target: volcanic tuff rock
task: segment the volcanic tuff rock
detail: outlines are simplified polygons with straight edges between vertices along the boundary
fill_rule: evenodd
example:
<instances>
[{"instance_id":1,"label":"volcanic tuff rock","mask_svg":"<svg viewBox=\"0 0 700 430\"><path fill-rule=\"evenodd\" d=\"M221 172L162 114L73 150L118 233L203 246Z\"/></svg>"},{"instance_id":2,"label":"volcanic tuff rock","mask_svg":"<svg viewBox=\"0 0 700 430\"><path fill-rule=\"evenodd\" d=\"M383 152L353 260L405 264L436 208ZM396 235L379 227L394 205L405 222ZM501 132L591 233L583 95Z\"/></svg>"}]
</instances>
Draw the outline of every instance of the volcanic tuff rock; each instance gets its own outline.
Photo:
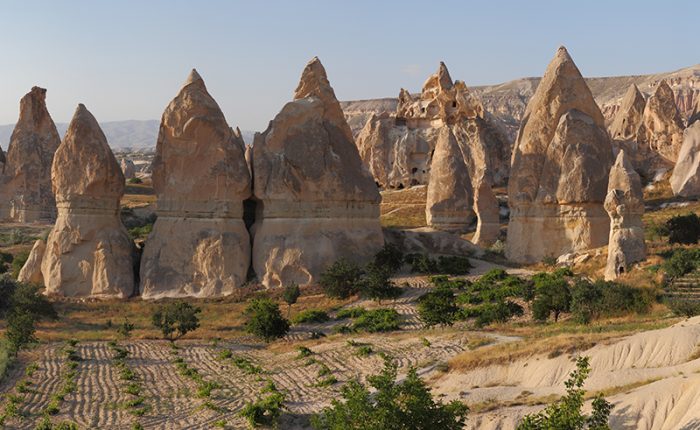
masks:
<instances>
[{"instance_id":1,"label":"volcanic tuff rock","mask_svg":"<svg viewBox=\"0 0 700 430\"><path fill-rule=\"evenodd\" d=\"M408 91L401 89L394 113L386 112L371 116L357 136L357 145L363 160L368 166L377 183L382 187L398 189L427 183L433 154L441 128L451 128L465 157L465 162L477 164L488 172L488 180L502 185L508 175L510 144L503 131L461 81L452 82L445 64L441 62L438 71L429 77L424 84L420 95L414 97Z\"/></svg>"},{"instance_id":2,"label":"volcanic tuff rock","mask_svg":"<svg viewBox=\"0 0 700 430\"><path fill-rule=\"evenodd\" d=\"M131 179L135 177L136 175L136 167L132 160L126 158L122 158L120 165L120 166L125 177L126 180Z\"/></svg>"},{"instance_id":3,"label":"volcanic tuff rock","mask_svg":"<svg viewBox=\"0 0 700 430\"><path fill-rule=\"evenodd\" d=\"M47 239L46 249L42 262L42 271L47 294L75 297L126 298L134 293L133 255L134 245L119 217L119 204L125 188L124 177L101 129L92 114L81 104L77 108L64 139L55 153L52 168L52 183L58 210L57 220Z\"/></svg>"},{"instance_id":4,"label":"volcanic tuff rock","mask_svg":"<svg viewBox=\"0 0 700 430\"><path fill-rule=\"evenodd\" d=\"M685 197L695 197L700 196L700 121L694 121L684 132L683 140L678 159L670 179L670 184L674 194Z\"/></svg>"},{"instance_id":5,"label":"volcanic tuff rock","mask_svg":"<svg viewBox=\"0 0 700 430\"><path fill-rule=\"evenodd\" d=\"M54 154L61 141L55 125L46 108L46 90L38 87L34 87L20 100L20 115L11 137L8 149L2 188L2 197L7 203L2 215L16 222L53 221L56 213L55 201L51 186L51 167Z\"/></svg>"},{"instance_id":6,"label":"volcanic tuff rock","mask_svg":"<svg viewBox=\"0 0 700 430\"><path fill-rule=\"evenodd\" d=\"M17 278L19 282L29 283L43 285L44 281L41 269L42 260L46 249L46 244L42 239L36 240L24 265L20 271Z\"/></svg>"},{"instance_id":7,"label":"volcanic tuff rock","mask_svg":"<svg viewBox=\"0 0 700 430\"><path fill-rule=\"evenodd\" d=\"M604 206L610 217L610 233L608 247L608 257L605 272L605 280L612 280L628 270L632 263L644 260L646 256L642 218L644 213L644 206L641 179L634 169L624 150L618 153L616 161L610 171L608 186L608 193L604 202Z\"/></svg>"},{"instance_id":8,"label":"volcanic tuff rock","mask_svg":"<svg viewBox=\"0 0 700 430\"><path fill-rule=\"evenodd\" d=\"M466 231L473 218L470 175L465 164L455 137L449 127L442 127L435 148L427 191L426 214L426 221L429 226L443 230L461 232Z\"/></svg>"},{"instance_id":9,"label":"volcanic tuff rock","mask_svg":"<svg viewBox=\"0 0 700 430\"><path fill-rule=\"evenodd\" d=\"M498 240L500 232L500 223L499 204L492 190L488 180L482 176L477 182L473 194L474 203L473 207L477 217L477 223L476 230L472 238L472 242L477 245L486 248L490 247Z\"/></svg>"},{"instance_id":10,"label":"volcanic tuff rock","mask_svg":"<svg viewBox=\"0 0 700 430\"><path fill-rule=\"evenodd\" d=\"M626 93L609 129L611 137L615 140L627 141L628 140L636 140L637 136L637 131L642 123L643 115L646 105L646 101L636 85L632 84Z\"/></svg>"},{"instance_id":11,"label":"volcanic tuff rock","mask_svg":"<svg viewBox=\"0 0 700 430\"><path fill-rule=\"evenodd\" d=\"M315 57L306 65L292 102L286 104L263 133L256 134L253 147L254 196L257 202L256 222L254 228L253 267L260 281L268 287L288 284L292 282L303 285L313 282L326 267L341 258L362 262L369 260L384 243L379 220L379 204L381 199L375 183L360 158L349 127L320 61Z\"/></svg>"},{"instance_id":12,"label":"volcanic tuff rock","mask_svg":"<svg viewBox=\"0 0 700 430\"><path fill-rule=\"evenodd\" d=\"M511 212L508 232L506 253L509 259L520 262L536 262L542 259L605 245L609 230L609 219L603 208L610 167L612 163L612 150L602 115L578 69L564 47L560 47L546 71L535 94L528 105L514 149L508 191Z\"/></svg>"},{"instance_id":13,"label":"volcanic tuff rock","mask_svg":"<svg viewBox=\"0 0 700 430\"><path fill-rule=\"evenodd\" d=\"M673 92L664 79L659 85L654 93L648 100L643 116L642 126L638 134L638 140L646 145L672 163L676 163L682 142L683 122L675 102Z\"/></svg>"},{"instance_id":14,"label":"volcanic tuff rock","mask_svg":"<svg viewBox=\"0 0 700 430\"><path fill-rule=\"evenodd\" d=\"M163 113L153 167L153 183L157 198L157 218L152 231L146 242L141 262L141 293L144 298L179 297L210 297L230 294L245 282L250 260L250 238L243 221L243 201L251 196L251 180L244 156L243 140L228 125L218 105L208 92L201 77L194 69L182 88Z\"/></svg>"},{"instance_id":15,"label":"volcanic tuff rock","mask_svg":"<svg viewBox=\"0 0 700 430\"><path fill-rule=\"evenodd\" d=\"M692 111L688 119L688 125L690 125L699 120L700 120L700 95L696 100Z\"/></svg>"}]
</instances>

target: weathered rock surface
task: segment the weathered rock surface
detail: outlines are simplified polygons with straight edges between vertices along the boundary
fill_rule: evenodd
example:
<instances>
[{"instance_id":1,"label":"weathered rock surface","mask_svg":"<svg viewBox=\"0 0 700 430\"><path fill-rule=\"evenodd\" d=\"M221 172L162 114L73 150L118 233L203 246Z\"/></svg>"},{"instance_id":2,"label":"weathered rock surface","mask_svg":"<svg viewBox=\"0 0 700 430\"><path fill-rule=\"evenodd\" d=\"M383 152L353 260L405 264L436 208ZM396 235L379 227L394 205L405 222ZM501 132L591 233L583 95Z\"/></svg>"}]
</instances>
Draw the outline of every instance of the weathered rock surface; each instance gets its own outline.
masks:
<instances>
[{"instance_id":1,"label":"weathered rock surface","mask_svg":"<svg viewBox=\"0 0 700 430\"><path fill-rule=\"evenodd\" d=\"M696 99L693 109L689 116L687 124L690 126L691 125L695 122L699 120L700 120L700 97L699 95Z\"/></svg>"},{"instance_id":2,"label":"weathered rock surface","mask_svg":"<svg viewBox=\"0 0 700 430\"><path fill-rule=\"evenodd\" d=\"M488 181L482 176L473 192L473 196L474 202L473 207L477 217L477 223L476 230L472 238L472 242L477 245L482 247L487 248L494 244L499 239L500 231L500 222L499 205L497 200Z\"/></svg>"},{"instance_id":3,"label":"weathered rock surface","mask_svg":"<svg viewBox=\"0 0 700 430\"><path fill-rule=\"evenodd\" d=\"M684 132L683 143L680 150L678 159L670 179L670 184L674 194L683 197L693 197L700 196L700 121L694 121Z\"/></svg>"},{"instance_id":4,"label":"weathered rock surface","mask_svg":"<svg viewBox=\"0 0 700 430\"><path fill-rule=\"evenodd\" d=\"M620 107L609 129L612 139L621 141L636 140L637 136L637 132L643 121L643 115L646 105L646 101L636 85L632 84L629 88L622 100Z\"/></svg>"},{"instance_id":5,"label":"weathered rock surface","mask_svg":"<svg viewBox=\"0 0 700 430\"><path fill-rule=\"evenodd\" d=\"M488 172L489 181L502 185L508 176L510 153L510 143L503 130L460 80L453 83L445 64L441 62L438 71L427 79L419 95L413 97L406 89L401 89L394 113L370 114L369 119L357 137L357 145L362 158L380 187L398 189L427 183L433 155L442 128L449 128L455 136L468 164L473 162Z\"/></svg>"},{"instance_id":6,"label":"weathered rock surface","mask_svg":"<svg viewBox=\"0 0 700 430\"><path fill-rule=\"evenodd\" d=\"M47 294L72 297L124 298L131 296L134 291L133 257L134 245L119 217L119 203L125 188L124 177L101 129L92 114L81 104L77 109L61 144L55 153L52 168L52 183L58 210L57 220L48 237L42 264L42 272Z\"/></svg>"},{"instance_id":7,"label":"weathered rock surface","mask_svg":"<svg viewBox=\"0 0 700 430\"><path fill-rule=\"evenodd\" d=\"M473 220L472 201L472 192L469 172L463 160L462 154L455 137L449 127L441 128L431 165L430 178L427 189L426 216L427 224L431 227L442 230L460 232L465 232Z\"/></svg>"},{"instance_id":8,"label":"weathered rock surface","mask_svg":"<svg viewBox=\"0 0 700 430\"><path fill-rule=\"evenodd\" d=\"M309 62L304 70L292 102L286 104L270 124L266 131L255 135L253 151L254 196L258 203L254 230L253 267L260 281L269 288L295 282L301 285L312 283L326 267L341 258L362 262L369 260L384 243L379 220L380 195L375 183L360 158L349 127L320 61L315 58Z\"/></svg>"},{"instance_id":9,"label":"weathered rock surface","mask_svg":"<svg viewBox=\"0 0 700 430\"><path fill-rule=\"evenodd\" d=\"M243 141L228 125L218 105L208 92L202 79L194 69L178 94L170 103L163 113L153 166L153 183L157 198L157 219L152 232L146 242L141 262L141 293L143 298L152 299L166 297L210 297L230 294L245 282L250 260L250 238L243 221L243 202L251 193L251 180L244 156Z\"/></svg>"},{"instance_id":10,"label":"weathered rock surface","mask_svg":"<svg viewBox=\"0 0 700 430\"><path fill-rule=\"evenodd\" d=\"M16 222L54 221L56 215L55 200L51 185L51 167L54 154L61 141L55 125L46 108L46 90L38 87L34 87L20 100L20 114L9 143L2 187L2 198L6 206L2 215Z\"/></svg>"},{"instance_id":11,"label":"weathered rock surface","mask_svg":"<svg viewBox=\"0 0 700 430\"><path fill-rule=\"evenodd\" d=\"M46 244L42 239L36 240L24 265L20 271L17 280L21 282L41 285L45 284L41 270L42 260L44 256L46 248Z\"/></svg>"},{"instance_id":12,"label":"weathered rock surface","mask_svg":"<svg viewBox=\"0 0 700 430\"><path fill-rule=\"evenodd\" d=\"M126 158L122 158L121 161L120 166L124 175L125 179L131 179L135 177L136 175L136 167L132 160Z\"/></svg>"},{"instance_id":13,"label":"weathered rock surface","mask_svg":"<svg viewBox=\"0 0 700 430\"><path fill-rule=\"evenodd\" d=\"M642 125L638 133L638 141L646 145L652 150L659 154L671 163L676 163L682 142L683 121L676 105L673 92L665 80L659 84L654 93L649 99L644 111Z\"/></svg>"},{"instance_id":14,"label":"weathered rock surface","mask_svg":"<svg viewBox=\"0 0 700 430\"><path fill-rule=\"evenodd\" d=\"M611 281L627 271L632 263L644 260L646 256L642 218L644 213L644 204L641 180L624 151L620 151L614 164L610 171L607 196L604 203L605 209L610 217L610 233L608 247L608 257L605 272L605 279Z\"/></svg>"},{"instance_id":15,"label":"weathered rock surface","mask_svg":"<svg viewBox=\"0 0 700 430\"><path fill-rule=\"evenodd\" d=\"M578 69L564 47L560 47L528 105L514 149L508 191L511 212L507 240L506 255L511 260L528 263L564 254L601 246L606 243L609 231L609 219L603 207L607 186L609 170L612 163L612 150L603 117Z\"/></svg>"}]
</instances>

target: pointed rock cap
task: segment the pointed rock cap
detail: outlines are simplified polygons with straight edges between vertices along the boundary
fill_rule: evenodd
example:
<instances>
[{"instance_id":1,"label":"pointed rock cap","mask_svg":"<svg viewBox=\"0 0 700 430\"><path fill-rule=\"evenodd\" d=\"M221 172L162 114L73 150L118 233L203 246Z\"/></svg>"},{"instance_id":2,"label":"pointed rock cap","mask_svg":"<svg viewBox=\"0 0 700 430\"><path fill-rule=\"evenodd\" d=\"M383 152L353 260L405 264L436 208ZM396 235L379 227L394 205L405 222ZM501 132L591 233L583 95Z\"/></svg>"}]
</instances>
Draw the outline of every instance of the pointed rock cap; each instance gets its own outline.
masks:
<instances>
[{"instance_id":1,"label":"pointed rock cap","mask_svg":"<svg viewBox=\"0 0 700 430\"><path fill-rule=\"evenodd\" d=\"M437 72L429 76L424 83L422 89L421 93L424 99L430 98L434 98L439 92L453 88L453 83L448 70L444 62L440 62Z\"/></svg>"},{"instance_id":2,"label":"pointed rock cap","mask_svg":"<svg viewBox=\"0 0 700 430\"><path fill-rule=\"evenodd\" d=\"M323 99L329 92L335 97L333 90L328 80L325 69L318 57L313 57L307 64L304 69L299 83L295 91L294 100L300 99L312 96Z\"/></svg>"},{"instance_id":3,"label":"pointed rock cap","mask_svg":"<svg viewBox=\"0 0 700 430\"><path fill-rule=\"evenodd\" d=\"M120 198L124 193L125 180L119 164L108 145L107 140L97 121L83 104L79 104L67 129L64 139L55 154L52 169L52 176L53 190L59 200L71 200L76 196L88 196L101 199Z\"/></svg>"},{"instance_id":4,"label":"pointed rock cap","mask_svg":"<svg viewBox=\"0 0 700 430\"><path fill-rule=\"evenodd\" d=\"M626 140L635 139L637 131L642 122L644 110L646 106L646 101L636 85L630 85L621 102L620 107L610 127L610 134L613 139L622 140Z\"/></svg>"},{"instance_id":5,"label":"pointed rock cap","mask_svg":"<svg viewBox=\"0 0 700 430\"><path fill-rule=\"evenodd\" d=\"M608 186L608 192L616 189L621 191L629 198L633 198L640 202L643 198L641 180L624 150L620 150L614 163L610 171Z\"/></svg>"},{"instance_id":6,"label":"pointed rock cap","mask_svg":"<svg viewBox=\"0 0 700 430\"><path fill-rule=\"evenodd\" d=\"M15 138L22 133L36 133L42 135L52 134L52 141L48 142L51 152L55 151L60 139L54 123L50 116L46 106L46 89L35 86L20 100L20 109L19 118L13 133Z\"/></svg>"}]
</instances>

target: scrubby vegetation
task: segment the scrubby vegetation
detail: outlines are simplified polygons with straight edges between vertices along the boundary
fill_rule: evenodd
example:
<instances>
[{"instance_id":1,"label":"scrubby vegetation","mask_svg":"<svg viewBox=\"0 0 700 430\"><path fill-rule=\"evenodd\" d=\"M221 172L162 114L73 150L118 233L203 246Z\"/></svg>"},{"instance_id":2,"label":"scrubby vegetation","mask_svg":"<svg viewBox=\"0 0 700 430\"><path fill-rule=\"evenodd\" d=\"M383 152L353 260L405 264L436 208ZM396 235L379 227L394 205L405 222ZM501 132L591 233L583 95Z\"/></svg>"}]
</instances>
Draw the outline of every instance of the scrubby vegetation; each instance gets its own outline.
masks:
<instances>
[{"instance_id":1,"label":"scrubby vegetation","mask_svg":"<svg viewBox=\"0 0 700 430\"><path fill-rule=\"evenodd\" d=\"M240 411L239 415L247 420L249 424L252 428L256 428L264 426L276 427L284 406L285 395L277 389L273 382L269 381L262 390L256 401L246 404L244 408Z\"/></svg>"},{"instance_id":2,"label":"scrubby vegetation","mask_svg":"<svg viewBox=\"0 0 700 430\"><path fill-rule=\"evenodd\" d=\"M285 285L282 296L284 301L288 305L287 312L287 319L290 319L292 305L294 305L297 301L300 296L300 288L296 283L292 283L286 286Z\"/></svg>"},{"instance_id":3,"label":"scrubby vegetation","mask_svg":"<svg viewBox=\"0 0 700 430\"><path fill-rule=\"evenodd\" d=\"M549 406L544 410L536 414L526 416L518 426L517 430L546 430L555 429L578 430L605 430L610 428L608 423L612 405L601 395L596 396L592 403L592 411L590 415L583 414L582 409L584 402L585 391L582 387L591 370L588 357L579 357L576 363L577 367L571 374L569 378L565 383L566 389L566 395Z\"/></svg>"},{"instance_id":4,"label":"scrubby vegetation","mask_svg":"<svg viewBox=\"0 0 700 430\"><path fill-rule=\"evenodd\" d=\"M396 310L384 308L370 310L363 313L355 319L352 325L352 331L364 331L369 333L395 331L399 329L400 321L400 316Z\"/></svg>"},{"instance_id":5,"label":"scrubby vegetation","mask_svg":"<svg viewBox=\"0 0 700 430\"><path fill-rule=\"evenodd\" d=\"M0 318L4 318L6 323L5 334L7 350L10 357L15 356L19 350L36 341L35 333L37 321L44 319L57 319L57 314L52 304L39 292L41 287L17 282L6 275L0 275Z\"/></svg>"},{"instance_id":6,"label":"scrubby vegetation","mask_svg":"<svg viewBox=\"0 0 700 430\"><path fill-rule=\"evenodd\" d=\"M686 215L678 215L671 218L667 221L665 225L668 236L669 243L674 244L696 244L700 238L700 217L694 213L690 213Z\"/></svg>"},{"instance_id":7,"label":"scrubby vegetation","mask_svg":"<svg viewBox=\"0 0 700 430\"><path fill-rule=\"evenodd\" d=\"M310 323L322 323L326 322L330 320L330 318L326 312L316 309L309 309L301 312L296 315L292 320L293 324Z\"/></svg>"},{"instance_id":8,"label":"scrubby vegetation","mask_svg":"<svg viewBox=\"0 0 700 430\"><path fill-rule=\"evenodd\" d=\"M414 368L410 369L405 379L401 383L396 382L397 366L387 360L384 368L379 374L368 377L368 385L377 391L371 394L369 388L358 381L351 381L341 389L342 400L333 400L331 405L312 418L312 428L319 430L344 429L359 429L378 430L382 429L409 430L420 430L437 429L441 430L462 429L469 409L459 401L454 401L447 404L434 400L428 388L418 376Z\"/></svg>"},{"instance_id":9,"label":"scrubby vegetation","mask_svg":"<svg viewBox=\"0 0 700 430\"><path fill-rule=\"evenodd\" d=\"M159 307L152 316L152 324L162 332L164 338L173 341L198 328L200 324L199 316L201 309L183 301L178 301Z\"/></svg>"},{"instance_id":10,"label":"scrubby vegetation","mask_svg":"<svg viewBox=\"0 0 700 430\"><path fill-rule=\"evenodd\" d=\"M406 262L410 265L412 273L432 274L467 275L472 267L473 267L467 257L455 256L441 256L437 259L433 259L424 254L408 254L405 258Z\"/></svg>"},{"instance_id":11,"label":"scrubby vegetation","mask_svg":"<svg viewBox=\"0 0 700 430\"><path fill-rule=\"evenodd\" d=\"M266 342L285 336L289 329L289 321L282 316L278 304L267 298L256 298L251 301L245 311L247 318L245 328L247 332L262 339Z\"/></svg>"},{"instance_id":12,"label":"scrubby vegetation","mask_svg":"<svg viewBox=\"0 0 700 430\"><path fill-rule=\"evenodd\" d=\"M327 296L335 298L344 299L358 292L358 286L362 271L358 265L348 261L341 259L331 265L321 274L319 283Z\"/></svg>"}]
</instances>

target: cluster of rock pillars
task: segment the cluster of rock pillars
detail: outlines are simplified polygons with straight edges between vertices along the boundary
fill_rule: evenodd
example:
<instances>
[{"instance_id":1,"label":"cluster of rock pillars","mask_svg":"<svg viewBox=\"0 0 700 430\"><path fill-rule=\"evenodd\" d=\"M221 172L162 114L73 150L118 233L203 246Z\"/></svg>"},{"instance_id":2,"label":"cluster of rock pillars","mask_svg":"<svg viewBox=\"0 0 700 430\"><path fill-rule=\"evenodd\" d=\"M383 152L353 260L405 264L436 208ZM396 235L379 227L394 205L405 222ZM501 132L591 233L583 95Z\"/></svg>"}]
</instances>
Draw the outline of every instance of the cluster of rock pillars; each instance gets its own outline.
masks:
<instances>
[{"instance_id":1,"label":"cluster of rock pillars","mask_svg":"<svg viewBox=\"0 0 700 430\"><path fill-rule=\"evenodd\" d=\"M565 48L559 48L528 106L513 148L504 133L462 81L453 82L444 64L427 80L418 96L401 89L396 114L373 115L355 139L318 58L307 63L293 98L247 148L238 129L232 129L195 70L163 113L152 170L153 187L157 197L157 219L143 249L137 250L120 219L120 201L125 191L125 176L94 116L80 104L62 141L45 106L45 90L35 87L20 101L20 116L5 157L0 150L0 218L16 222L55 221L47 240L36 241L19 280L44 284L49 295L112 298L212 297L230 294L254 273L265 287L312 284L326 267L340 258L366 263L385 243L379 219L380 188L398 188L427 183L426 221L433 228L462 233L476 220L475 245L490 247L500 236L499 205L492 188L507 185L510 210L505 253L510 260L526 263L608 245L607 279L613 279L646 256L641 219L644 207L640 174L647 177L662 168L674 168L671 184L675 193L686 196L700 194L700 107L684 127L667 84L662 82L647 101L633 85L609 129L586 83Z\"/></svg>"}]
</instances>

